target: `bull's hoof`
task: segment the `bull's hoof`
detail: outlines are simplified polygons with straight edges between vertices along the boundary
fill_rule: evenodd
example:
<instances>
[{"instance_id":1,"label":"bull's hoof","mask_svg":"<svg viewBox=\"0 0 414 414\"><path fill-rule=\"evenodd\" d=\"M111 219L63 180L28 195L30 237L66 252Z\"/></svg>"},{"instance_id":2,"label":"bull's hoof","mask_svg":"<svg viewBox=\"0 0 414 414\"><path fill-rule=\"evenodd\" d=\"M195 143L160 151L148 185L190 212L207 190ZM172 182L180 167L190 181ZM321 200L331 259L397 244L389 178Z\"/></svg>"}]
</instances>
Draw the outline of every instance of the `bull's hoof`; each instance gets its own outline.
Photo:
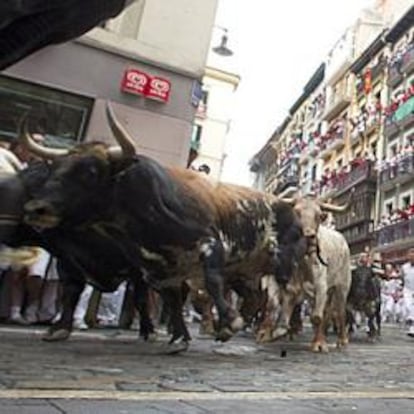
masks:
<instances>
[{"instance_id":1,"label":"bull's hoof","mask_svg":"<svg viewBox=\"0 0 414 414\"><path fill-rule=\"evenodd\" d=\"M213 336L215 335L215 331L214 324L211 322L202 322L199 329L199 333L200 335Z\"/></svg>"},{"instance_id":2,"label":"bull's hoof","mask_svg":"<svg viewBox=\"0 0 414 414\"><path fill-rule=\"evenodd\" d=\"M238 316L231 322L230 327L231 329L234 333L239 331L243 329L244 325L244 321L242 317Z\"/></svg>"},{"instance_id":3,"label":"bull's hoof","mask_svg":"<svg viewBox=\"0 0 414 414\"><path fill-rule=\"evenodd\" d=\"M68 339L71 333L71 331L67 329L61 329L53 331L54 332L49 331L40 338L44 341L49 342L53 342L64 341Z\"/></svg>"},{"instance_id":4,"label":"bull's hoof","mask_svg":"<svg viewBox=\"0 0 414 414\"><path fill-rule=\"evenodd\" d=\"M272 336L273 340L281 339L281 338L285 337L288 333L288 329L285 327L277 327L274 331L273 329Z\"/></svg>"},{"instance_id":5,"label":"bull's hoof","mask_svg":"<svg viewBox=\"0 0 414 414\"><path fill-rule=\"evenodd\" d=\"M337 349L342 349L346 347L347 346L349 342L348 338L340 338L342 339L338 339L336 345Z\"/></svg>"},{"instance_id":6,"label":"bull's hoof","mask_svg":"<svg viewBox=\"0 0 414 414\"><path fill-rule=\"evenodd\" d=\"M179 353L187 351L189 347L189 342L182 339L179 340L175 341L168 344L166 349L165 352L166 355L172 355L179 354Z\"/></svg>"},{"instance_id":7,"label":"bull's hoof","mask_svg":"<svg viewBox=\"0 0 414 414\"><path fill-rule=\"evenodd\" d=\"M233 336L233 332L230 328L226 327L220 329L216 336L216 339L217 341L226 342Z\"/></svg>"},{"instance_id":8,"label":"bull's hoof","mask_svg":"<svg viewBox=\"0 0 414 414\"><path fill-rule=\"evenodd\" d=\"M321 323L322 322L322 318L318 315L312 315L310 319L312 324L315 326L319 326Z\"/></svg>"},{"instance_id":9,"label":"bull's hoof","mask_svg":"<svg viewBox=\"0 0 414 414\"><path fill-rule=\"evenodd\" d=\"M311 345L311 351L317 353L327 353L329 352L329 348L327 343L325 342L313 342Z\"/></svg>"},{"instance_id":10,"label":"bull's hoof","mask_svg":"<svg viewBox=\"0 0 414 414\"><path fill-rule=\"evenodd\" d=\"M267 343L272 341L273 340L272 329L270 328L263 328L258 331L256 335L256 342L259 343Z\"/></svg>"},{"instance_id":11,"label":"bull's hoof","mask_svg":"<svg viewBox=\"0 0 414 414\"><path fill-rule=\"evenodd\" d=\"M146 342L153 343L157 341L158 337L158 336L156 332L151 332L153 333L149 333L146 339L145 338Z\"/></svg>"}]
</instances>

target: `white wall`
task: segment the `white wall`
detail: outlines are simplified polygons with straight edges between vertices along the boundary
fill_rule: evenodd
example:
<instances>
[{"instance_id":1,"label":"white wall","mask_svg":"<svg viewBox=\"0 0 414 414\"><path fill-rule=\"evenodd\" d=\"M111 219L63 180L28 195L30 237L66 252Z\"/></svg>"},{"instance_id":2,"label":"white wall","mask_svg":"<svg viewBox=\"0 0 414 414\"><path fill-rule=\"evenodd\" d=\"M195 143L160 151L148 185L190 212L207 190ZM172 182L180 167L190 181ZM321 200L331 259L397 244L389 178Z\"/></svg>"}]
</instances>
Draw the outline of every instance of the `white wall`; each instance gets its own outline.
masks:
<instances>
[{"instance_id":1,"label":"white wall","mask_svg":"<svg viewBox=\"0 0 414 414\"><path fill-rule=\"evenodd\" d=\"M141 60L168 68L197 77L201 77L204 71L218 0L146 0L140 0L132 5L116 19L108 23L108 29L95 28L79 40L81 41Z\"/></svg>"},{"instance_id":2,"label":"white wall","mask_svg":"<svg viewBox=\"0 0 414 414\"><path fill-rule=\"evenodd\" d=\"M223 161L224 163L226 138L231 124L231 120L233 113L235 96L234 95L235 85L224 80L216 79L206 75L203 79L204 88L209 92L207 107L207 117L203 120L197 121L203 128L201 138L201 146L198 158L196 160L195 165L207 164L211 169L210 175L216 179L220 179Z\"/></svg>"}]
</instances>

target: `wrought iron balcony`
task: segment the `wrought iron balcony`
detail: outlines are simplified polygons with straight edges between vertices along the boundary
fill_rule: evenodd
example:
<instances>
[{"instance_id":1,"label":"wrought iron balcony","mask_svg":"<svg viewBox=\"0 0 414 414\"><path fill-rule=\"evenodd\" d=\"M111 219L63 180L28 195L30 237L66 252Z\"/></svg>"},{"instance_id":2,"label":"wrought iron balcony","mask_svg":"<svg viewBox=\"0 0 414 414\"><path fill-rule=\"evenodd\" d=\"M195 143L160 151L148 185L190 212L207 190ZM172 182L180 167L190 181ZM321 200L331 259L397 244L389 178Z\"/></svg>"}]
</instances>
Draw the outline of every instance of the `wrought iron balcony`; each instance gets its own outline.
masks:
<instances>
[{"instance_id":1,"label":"wrought iron balcony","mask_svg":"<svg viewBox=\"0 0 414 414\"><path fill-rule=\"evenodd\" d=\"M339 177L336 186L336 195L341 194L349 190L353 187L367 180L374 182L376 181L377 173L373 162L368 160L364 160L361 164L357 165L350 170L344 177Z\"/></svg>"},{"instance_id":2,"label":"wrought iron balcony","mask_svg":"<svg viewBox=\"0 0 414 414\"><path fill-rule=\"evenodd\" d=\"M386 246L393 243L400 242L408 241L409 239L414 238L414 218L409 219L411 220L406 220L395 223L384 227L380 229L376 232L376 237L378 247Z\"/></svg>"},{"instance_id":3,"label":"wrought iron balcony","mask_svg":"<svg viewBox=\"0 0 414 414\"><path fill-rule=\"evenodd\" d=\"M395 164L389 165L385 168L381 169L380 174L380 184L384 192L392 189L396 184L403 184L413 179L414 169L414 154L410 154L401 157Z\"/></svg>"},{"instance_id":4,"label":"wrought iron balcony","mask_svg":"<svg viewBox=\"0 0 414 414\"><path fill-rule=\"evenodd\" d=\"M389 86L393 88L400 83L403 79L403 75L401 70L401 66L400 62L396 62L392 64L391 64L389 68L389 73L388 82Z\"/></svg>"},{"instance_id":5,"label":"wrought iron balcony","mask_svg":"<svg viewBox=\"0 0 414 414\"><path fill-rule=\"evenodd\" d=\"M393 137L399 132L400 128L398 124L392 119L387 119L385 125L384 133L385 135L388 139Z\"/></svg>"},{"instance_id":6,"label":"wrought iron balcony","mask_svg":"<svg viewBox=\"0 0 414 414\"><path fill-rule=\"evenodd\" d=\"M352 97L350 92L347 87L342 87L333 94L330 98L327 104L323 117L324 118L329 121L333 119L344 109L350 104Z\"/></svg>"},{"instance_id":7,"label":"wrought iron balcony","mask_svg":"<svg viewBox=\"0 0 414 414\"><path fill-rule=\"evenodd\" d=\"M407 50L402 59L401 70L403 72L407 75L410 75L414 70L414 44L411 44L411 47Z\"/></svg>"},{"instance_id":8,"label":"wrought iron balcony","mask_svg":"<svg viewBox=\"0 0 414 414\"><path fill-rule=\"evenodd\" d=\"M344 129L340 132L334 132L329 140L322 141L320 148L319 156L322 158L326 157L326 155L332 151L341 147L345 144L344 137L345 139L345 129Z\"/></svg>"},{"instance_id":9,"label":"wrought iron balcony","mask_svg":"<svg viewBox=\"0 0 414 414\"><path fill-rule=\"evenodd\" d=\"M288 196L287 192L290 188L294 193L298 190L299 186L299 175L297 174L287 174L287 175L283 177L280 179L276 188L276 194L284 193L285 196Z\"/></svg>"},{"instance_id":10,"label":"wrought iron balcony","mask_svg":"<svg viewBox=\"0 0 414 414\"><path fill-rule=\"evenodd\" d=\"M367 240L371 239L371 240L375 237L374 228L372 220L366 221L352 227L342 232L344 236L349 244L356 243Z\"/></svg>"}]
</instances>

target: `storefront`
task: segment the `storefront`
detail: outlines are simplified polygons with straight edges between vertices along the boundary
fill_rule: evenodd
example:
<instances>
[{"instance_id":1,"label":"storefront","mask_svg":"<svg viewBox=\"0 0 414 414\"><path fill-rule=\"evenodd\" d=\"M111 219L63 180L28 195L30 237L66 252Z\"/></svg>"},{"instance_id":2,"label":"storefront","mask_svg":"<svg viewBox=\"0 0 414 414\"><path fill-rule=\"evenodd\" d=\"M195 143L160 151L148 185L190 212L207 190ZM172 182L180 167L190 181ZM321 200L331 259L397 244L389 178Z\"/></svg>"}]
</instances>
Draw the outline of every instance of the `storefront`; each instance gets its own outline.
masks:
<instances>
[{"instance_id":1,"label":"storefront","mask_svg":"<svg viewBox=\"0 0 414 414\"><path fill-rule=\"evenodd\" d=\"M0 75L0 139L11 140L16 136L19 121L24 113L28 113L30 129L46 135L47 143L51 145L68 146L75 142L86 140L101 140L113 143L113 139L106 121L104 108L106 100L110 100L117 116L135 139L142 153L151 156L168 165L186 165L190 144L195 108L191 101L191 96L194 80L190 77L133 60L115 53L92 47L76 42L72 42L61 46L47 48L14 66Z\"/></svg>"}]
</instances>

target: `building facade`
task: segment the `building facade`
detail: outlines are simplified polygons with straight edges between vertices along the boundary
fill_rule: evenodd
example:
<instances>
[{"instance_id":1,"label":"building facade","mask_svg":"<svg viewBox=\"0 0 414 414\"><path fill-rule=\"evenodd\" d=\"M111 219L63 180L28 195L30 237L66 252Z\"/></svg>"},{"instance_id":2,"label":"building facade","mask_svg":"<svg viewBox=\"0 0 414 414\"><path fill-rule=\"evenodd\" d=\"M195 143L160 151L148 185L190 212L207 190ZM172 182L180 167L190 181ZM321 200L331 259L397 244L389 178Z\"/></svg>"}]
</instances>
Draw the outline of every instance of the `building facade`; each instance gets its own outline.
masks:
<instances>
[{"instance_id":1,"label":"building facade","mask_svg":"<svg viewBox=\"0 0 414 414\"><path fill-rule=\"evenodd\" d=\"M104 102L110 99L117 115L137 142L138 147L142 152L168 165L185 165L187 161L195 112L198 103L193 98L194 86L203 77L218 0L195 2L188 0L154 1L137 0L116 19L107 22L78 39L60 46L49 47L20 62L2 73L0 77L0 139L14 139L21 114L29 110L29 121L32 130L44 133L49 141L63 146L70 145L75 141L96 140L113 141L105 119Z\"/></svg>"},{"instance_id":2,"label":"building facade","mask_svg":"<svg viewBox=\"0 0 414 414\"><path fill-rule=\"evenodd\" d=\"M387 96L387 104L384 111L383 138L383 156L381 160L379 171L379 194L377 240L377 248L387 260L397 262L404 261L408 248L414 247L414 7L411 8L386 35L389 58L387 66L388 77L387 82L388 91Z\"/></svg>"},{"instance_id":3,"label":"building facade","mask_svg":"<svg viewBox=\"0 0 414 414\"><path fill-rule=\"evenodd\" d=\"M201 89L201 97L197 108L191 143L193 152L192 167L196 169L207 165L210 176L216 180L220 180L225 159L226 138L231 127L232 113L235 103L235 93L240 81L240 77L235 73L214 67L207 66L205 72L202 82Z\"/></svg>"},{"instance_id":4,"label":"building facade","mask_svg":"<svg viewBox=\"0 0 414 414\"><path fill-rule=\"evenodd\" d=\"M414 81L413 42L414 10L412 6L389 27L383 26L387 19L378 10L364 13L354 26L349 29L330 52L324 66L323 76L315 89L301 97L306 112L303 118L299 105L290 110L288 123L296 119L302 119L299 161L299 190L292 186L292 193L305 194L312 192L322 198L340 204L348 201L352 193L353 201L347 213L335 217L335 227L344 234L350 246L352 254L357 254L368 248L381 251L388 260L402 260L406 247L414 245L414 172L413 168L414 120ZM256 183L264 189L280 194L280 188L265 186L282 173L281 167L273 162L280 157L281 145L276 142L281 138L276 134L252 160L251 169L257 171ZM271 160L267 155L269 147L274 148Z\"/></svg>"}]
</instances>

